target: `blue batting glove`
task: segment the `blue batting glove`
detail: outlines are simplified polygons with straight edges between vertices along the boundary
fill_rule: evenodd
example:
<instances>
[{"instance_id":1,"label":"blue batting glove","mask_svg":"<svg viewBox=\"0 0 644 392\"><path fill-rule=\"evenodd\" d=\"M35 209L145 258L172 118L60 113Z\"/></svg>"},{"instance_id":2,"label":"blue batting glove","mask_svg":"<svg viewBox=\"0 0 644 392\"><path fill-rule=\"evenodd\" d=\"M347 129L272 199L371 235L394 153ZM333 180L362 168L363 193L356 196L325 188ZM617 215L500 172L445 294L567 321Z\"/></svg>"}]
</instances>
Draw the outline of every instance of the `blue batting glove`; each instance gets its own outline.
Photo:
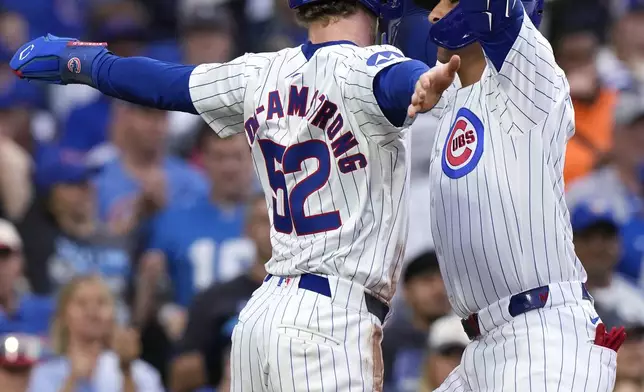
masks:
<instances>
[{"instance_id":1,"label":"blue batting glove","mask_svg":"<svg viewBox=\"0 0 644 392\"><path fill-rule=\"evenodd\" d=\"M93 66L96 59L110 53L106 48L107 43L83 42L73 38L64 38L49 34L44 37L40 37L22 46L11 59L10 66L18 77L23 79L41 81L54 84L83 84L94 86L92 75Z\"/></svg>"}]
</instances>

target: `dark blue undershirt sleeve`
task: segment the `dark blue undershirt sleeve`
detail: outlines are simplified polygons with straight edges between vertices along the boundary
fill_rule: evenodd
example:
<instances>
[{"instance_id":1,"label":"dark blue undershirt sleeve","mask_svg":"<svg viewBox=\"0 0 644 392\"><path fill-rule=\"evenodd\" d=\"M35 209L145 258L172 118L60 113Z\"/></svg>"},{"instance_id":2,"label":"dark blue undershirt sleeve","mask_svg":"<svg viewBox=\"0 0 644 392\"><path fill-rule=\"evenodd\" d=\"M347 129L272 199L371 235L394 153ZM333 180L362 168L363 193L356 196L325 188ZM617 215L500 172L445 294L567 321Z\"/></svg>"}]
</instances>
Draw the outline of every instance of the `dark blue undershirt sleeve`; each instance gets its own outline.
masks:
<instances>
[{"instance_id":1,"label":"dark blue undershirt sleeve","mask_svg":"<svg viewBox=\"0 0 644 392\"><path fill-rule=\"evenodd\" d=\"M164 110L184 112L198 114L190 98L189 77L196 67L169 63L143 57L136 57L122 58L111 54L107 54L96 59L93 65L94 71L92 77L95 87L104 94L134 103Z\"/></svg>"},{"instance_id":2,"label":"dark blue undershirt sleeve","mask_svg":"<svg viewBox=\"0 0 644 392\"><path fill-rule=\"evenodd\" d=\"M399 127L403 125L407 115L407 110L414 92L416 83L422 74L431 69L424 63L417 60L410 60L395 64L379 72L374 79L373 86L376 99L383 113L393 125Z\"/></svg>"}]
</instances>

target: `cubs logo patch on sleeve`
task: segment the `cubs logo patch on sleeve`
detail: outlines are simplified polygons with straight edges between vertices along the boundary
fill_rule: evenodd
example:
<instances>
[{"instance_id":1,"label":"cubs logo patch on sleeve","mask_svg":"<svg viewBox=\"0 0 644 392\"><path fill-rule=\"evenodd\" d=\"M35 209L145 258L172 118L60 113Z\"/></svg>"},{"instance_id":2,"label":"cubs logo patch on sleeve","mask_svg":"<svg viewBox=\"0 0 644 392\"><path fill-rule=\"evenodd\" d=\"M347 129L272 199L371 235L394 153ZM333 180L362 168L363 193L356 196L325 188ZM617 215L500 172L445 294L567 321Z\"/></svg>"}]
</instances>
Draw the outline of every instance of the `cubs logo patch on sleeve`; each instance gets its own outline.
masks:
<instances>
[{"instance_id":1,"label":"cubs logo patch on sleeve","mask_svg":"<svg viewBox=\"0 0 644 392\"><path fill-rule=\"evenodd\" d=\"M455 120L446 138L442 156L442 171L449 177L455 179L461 178L471 172L477 165L482 155L484 147L484 127L481 121L473 112L466 108L462 108L457 112Z\"/></svg>"}]
</instances>

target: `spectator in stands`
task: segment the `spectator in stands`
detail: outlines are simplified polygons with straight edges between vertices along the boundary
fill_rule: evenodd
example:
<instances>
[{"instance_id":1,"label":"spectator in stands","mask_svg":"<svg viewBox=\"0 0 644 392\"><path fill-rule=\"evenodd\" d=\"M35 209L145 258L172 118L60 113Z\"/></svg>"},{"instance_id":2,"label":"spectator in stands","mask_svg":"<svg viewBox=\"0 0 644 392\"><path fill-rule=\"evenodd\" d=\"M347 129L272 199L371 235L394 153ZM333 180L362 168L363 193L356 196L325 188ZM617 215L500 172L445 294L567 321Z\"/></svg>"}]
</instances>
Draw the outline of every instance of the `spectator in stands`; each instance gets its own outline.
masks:
<instances>
[{"instance_id":1,"label":"spectator in stands","mask_svg":"<svg viewBox=\"0 0 644 392\"><path fill-rule=\"evenodd\" d=\"M111 231L116 234L126 235L138 228L140 223L166 207L191 206L209 190L204 178L182 161L169 156L165 152L165 144L167 133L167 112L146 108L120 101L114 103L115 126L112 137L113 143L119 151L118 158L106 164L95 180L97 189L98 205L100 219L107 223Z\"/></svg>"},{"instance_id":2,"label":"spectator in stands","mask_svg":"<svg viewBox=\"0 0 644 392\"><path fill-rule=\"evenodd\" d=\"M209 195L204 195L191 205L167 209L157 217L152 225L148 250L142 256L137 287L137 306L138 322L142 324L150 314L152 297L161 274L168 274L174 294L173 302L186 309L194 295L215 282L225 282L243 273L252 261L253 246L244 236L248 196L252 192L253 174L252 160L246 139L242 134L223 139L211 131L207 133L201 145L205 170L212 185ZM174 318L180 317L175 313Z\"/></svg>"},{"instance_id":3,"label":"spectator in stands","mask_svg":"<svg viewBox=\"0 0 644 392\"><path fill-rule=\"evenodd\" d=\"M184 7L179 19L180 37L180 42L183 54L183 64L222 63L233 59L234 53L234 39L237 29L233 16L227 7L206 2L199 2L192 7ZM169 145L172 151L182 156L188 156L199 155L199 135L205 131L212 133L212 129L204 127L204 123L200 116L181 112L169 112ZM194 163L200 164L200 160L196 159Z\"/></svg>"},{"instance_id":4,"label":"spectator in stands","mask_svg":"<svg viewBox=\"0 0 644 392\"><path fill-rule=\"evenodd\" d=\"M600 199L578 205L571 211L571 222L573 230L575 251L587 272L587 287L594 299L599 316L603 316L603 311L615 312L619 319L628 323L639 322L644 323L644 293L636 286L614 270L619 261L621 248L618 227L607 202Z\"/></svg>"},{"instance_id":5,"label":"spectator in stands","mask_svg":"<svg viewBox=\"0 0 644 392\"><path fill-rule=\"evenodd\" d=\"M28 392L75 392L83 390L91 390L97 392L163 392L163 387L158 373L147 364L138 360L140 347L138 334L132 330L116 327L114 300L107 285L100 278L91 276L76 278L61 290L55 318L52 327L52 343L58 357L38 365L32 372Z\"/></svg>"},{"instance_id":6,"label":"spectator in stands","mask_svg":"<svg viewBox=\"0 0 644 392\"><path fill-rule=\"evenodd\" d=\"M41 339L29 335L10 334L0 337L0 383L3 392L26 392L32 368L38 361L42 359L43 349L43 344Z\"/></svg>"},{"instance_id":7,"label":"spectator in stands","mask_svg":"<svg viewBox=\"0 0 644 392\"><path fill-rule=\"evenodd\" d=\"M53 312L53 303L50 298L33 295L26 292L28 287L27 283L23 277L22 270L24 262L23 255L23 243L16 229L10 222L0 219L0 335L13 334L24 334L42 337L46 335L49 321Z\"/></svg>"},{"instance_id":8,"label":"spectator in stands","mask_svg":"<svg viewBox=\"0 0 644 392\"><path fill-rule=\"evenodd\" d=\"M631 391L640 392L644 391L644 324L640 323L628 325L626 330L627 338L623 345L620 348L617 356L616 391Z\"/></svg>"},{"instance_id":9,"label":"spectator in stands","mask_svg":"<svg viewBox=\"0 0 644 392\"><path fill-rule=\"evenodd\" d=\"M621 93L616 104L614 121L615 125L614 140L610 164L584 177L570 185L566 195L568 207L573 210L577 204L594 200L598 195L609 204L609 208L614 215L615 221L619 224L622 238L622 255L618 270L628 278L638 282L639 286L644 287L644 278L641 273L644 250L639 244L644 233L644 203L644 179L641 174L644 157L644 96Z\"/></svg>"},{"instance_id":10,"label":"spectator in stands","mask_svg":"<svg viewBox=\"0 0 644 392\"><path fill-rule=\"evenodd\" d=\"M0 10L0 45L9 52L18 50L23 43L30 38L28 21L19 13L8 10Z\"/></svg>"},{"instance_id":11,"label":"spectator in stands","mask_svg":"<svg viewBox=\"0 0 644 392\"><path fill-rule=\"evenodd\" d=\"M136 240L137 247L133 253L137 262L148 241L156 217L166 209L173 210L191 207L208 195L209 187L205 178L195 169L182 160L167 154L168 116L167 112L147 108L120 101L114 101L112 107L112 132L111 141L118 151L118 157L105 165L94 181L97 191L99 219L105 225L112 236L124 238L125 241ZM157 322L140 324L141 316L133 319L141 329L143 346L142 357L163 373L167 359L168 343L166 333Z\"/></svg>"},{"instance_id":12,"label":"spectator in stands","mask_svg":"<svg viewBox=\"0 0 644 392\"><path fill-rule=\"evenodd\" d=\"M446 315L450 311L450 307L443 281L441 277L437 257L434 252L426 252L417 257L406 266L402 276L403 286L403 293L406 304L409 308L407 312L402 311L386 328L382 345L383 351L385 382L385 389L399 392L416 391L421 371L420 365L425 354L427 332L435 320Z\"/></svg>"},{"instance_id":13,"label":"spectator in stands","mask_svg":"<svg viewBox=\"0 0 644 392\"><path fill-rule=\"evenodd\" d=\"M55 1L47 0L2 0L0 3L5 10L17 13L25 17L28 24L28 32L31 39L55 31L57 35L70 37L83 36L85 21L84 15L85 7L91 2L86 0L59 0ZM7 30L13 30L14 26L7 26Z\"/></svg>"},{"instance_id":14,"label":"spectator in stands","mask_svg":"<svg viewBox=\"0 0 644 392\"><path fill-rule=\"evenodd\" d=\"M0 219L0 384L2 392L25 392L31 368L41 357L43 353L44 339L54 309L53 302L50 298L36 296L24 292L26 287L21 271L23 263L22 242L15 227L7 221Z\"/></svg>"},{"instance_id":15,"label":"spectator in stands","mask_svg":"<svg viewBox=\"0 0 644 392\"><path fill-rule=\"evenodd\" d=\"M22 219L26 211L33 196L33 187L31 181L32 162L29 153L17 143L12 137L7 134L10 133L8 126L10 125L5 122L8 118L4 109L0 107L0 215L14 221ZM2 106L3 101L0 97L0 106Z\"/></svg>"},{"instance_id":16,"label":"spectator in stands","mask_svg":"<svg viewBox=\"0 0 644 392\"><path fill-rule=\"evenodd\" d=\"M424 362L423 369L423 374L418 392L430 392L439 387L451 372L459 365L465 349L470 341L463 329L461 324L461 320L455 315L449 315L436 320L429 331L428 346L428 354Z\"/></svg>"},{"instance_id":17,"label":"spectator in stands","mask_svg":"<svg viewBox=\"0 0 644 392\"><path fill-rule=\"evenodd\" d=\"M62 128L59 143L62 148L73 150L78 153L90 154L90 159L99 162L108 162L115 152L110 144L110 135L113 131L112 116L112 98L103 95L99 92L82 85L72 85L62 89L58 86L49 86L53 110L62 124ZM90 35L95 42L108 42L109 50L118 55L125 56L134 56L142 54L147 44L146 40L148 17L144 10L137 2L117 0L102 3L95 6L89 16L91 28Z\"/></svg>"},{"instance_id":18,"label":"spectator in stands","mask_svg":"<svg viewBox=\"0 0 644 392\"><path fill-rule=\"evenodd\" d=\"M614 89L630 91L636 93L644 93L644 3L632 7L620 16L612 28L611 36L611 46L602 51L599 58L599 67L603 80Z\"/></svg>"},{"instance_id":19,"label":"spectator in stands","mask_svg":"<svg viewBox=\"0 0 644 392\"><path fill-rule=\"evenodd\" d=\"M287 2L277 1L275 6L277 11L271 28L268 32L268 36L265 42L265 51L277 51L288 47L292 47L303 44L308 40L307 31L300 26L295 19L294 14L289 8Z\"/></svg>"},{"instance_id":20,"label":"spectator in stands","mask_svg":"<svg viewBox=\"0 0 644 392\"><path fill-rule=\"evenodd\" d=\"M270 240L270 231L271 225L264 195L259 194L250 201L246 225L247 235L255 245L255 261L247 273L226 283L214 284L195 298L190 307L187 328L177 346L178 357L172 362L170 388L171 392L188 392L205 385L218 387L217 392L226 391L223 387L229 380L226 375L229 370L226 359L230 344L230 335L238 313L243 307L256 289L260 287L266 274L264 263L270 259L272 251Z\"/></svg>"},{"instance_id":21,"label":"spectator in stands","mask_svg":"<svg viewBox=\"0 0 644 392\"><path fill-rule=\"evenodd\" d=\"M124 297L131 274L131 265L130 256L134 238L125 238L113 235L98 219L96 211L96 196L91 181L94 171L92 167L86 164L84 157L52 147L44 151L35 178L40 192L24 219L18 226L25 243L24 249L27 261L26 270L28 278L34 292L42 294L53 294L77 275L92 274L101 274L118 298L119 319L127 321L129 312L125 304Z\"/></svg>"},{"instance_id":22,"label":"spectator in stands","mask_svg":"<svg viewBox=\"0 0 644 392\"><path fill-rule=\"evenodd\" d=\"M38 160L39 142L47 141L53 137L55 129L50 115L39 110L44 101L44 95L37 85L17 80L12 76L9 68L4 64L0 64L0 214L14 221L20 221L33 198L33 191L31 182L32 160Z\"/></svg>"},{"instance_id":23,"label":"spectator in stands","mask_svg":"<svg viewBox=\"0 0 644 392\"><path fill-rule=\"evenodd\" d=\"M575 134L568 143L565 157L564 178L565 182L569 183L606 163L612 145L613 123L613 113L617 95L616 91L601 84L596 63L599 49L599 40L589 26L582 25L578 28L571 27L566 31L560 31L554 47L557 61L566 74L570 87L570 92L575 112ZM570 132L573 130L569 129L561 132Z\"/></svg>"},{"instance_id":24,"label":"spectator in stands","mask_svg":"<svg viewBox=\"0 0 644 392\"><path fill-rule=\"evenodd\" d=\"M234 43L233 36L237 30L233 16L227 8L206 2L187 8L181 16L179 25L181 36L181 43L184 55L184 59L187 64L223 63L234 57Z\"/></svg>"}]
</instances>

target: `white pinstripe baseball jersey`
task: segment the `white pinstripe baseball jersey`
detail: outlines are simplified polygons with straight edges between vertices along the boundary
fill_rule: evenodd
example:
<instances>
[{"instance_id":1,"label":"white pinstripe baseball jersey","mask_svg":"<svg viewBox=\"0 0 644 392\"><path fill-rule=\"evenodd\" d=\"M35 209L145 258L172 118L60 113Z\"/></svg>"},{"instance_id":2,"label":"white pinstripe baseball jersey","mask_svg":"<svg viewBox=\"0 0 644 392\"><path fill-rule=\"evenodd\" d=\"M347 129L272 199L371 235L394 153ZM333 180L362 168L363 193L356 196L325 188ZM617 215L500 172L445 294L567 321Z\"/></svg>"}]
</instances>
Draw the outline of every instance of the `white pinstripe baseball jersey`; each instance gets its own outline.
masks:
<instances>
[{"instance_id":1,"label":"white pinstripe baseball jersey","mask_svg":"<svg viewBox=\"0 0 644 392\"><path fill-rule=\"evenodd\" d=\"M385 66L408 60L393 46L374 46L361 48L348 43L321 47L309 55L299 47L266 54L247 54L229 63L197 66L191 77L190 86L192 99L199 113L221 137L245 131L251 147L256 169L267 198L272 225L273 258L265 265L269 273L280 276L293 276L306 272L337 276L356 282L386 301L392 297L399 272L407 230L408 149L406 141L407 129L393 126L383 115L373 94L373 79Z\"/></svg>"},{"instance_id":2,"label":"white pinstripe baseball jersey","mask_svg":"<svg viewBox=\"0 0 644 392\"><path fill-rule=\"evenodd\" d=\"M481 80L473 85L447 92L441 105L439 132L434 145L431 169L431 213L433 220L432 232L452 307L462 318L508 296L550 283L586 280L585 272L574 252L568 211L564 198L563 168L566 142L574 132L574 114L564 73L555 62L551 46L526 17L518 37L499 72L489 59Z\"/></svg>"}]
</instances>

